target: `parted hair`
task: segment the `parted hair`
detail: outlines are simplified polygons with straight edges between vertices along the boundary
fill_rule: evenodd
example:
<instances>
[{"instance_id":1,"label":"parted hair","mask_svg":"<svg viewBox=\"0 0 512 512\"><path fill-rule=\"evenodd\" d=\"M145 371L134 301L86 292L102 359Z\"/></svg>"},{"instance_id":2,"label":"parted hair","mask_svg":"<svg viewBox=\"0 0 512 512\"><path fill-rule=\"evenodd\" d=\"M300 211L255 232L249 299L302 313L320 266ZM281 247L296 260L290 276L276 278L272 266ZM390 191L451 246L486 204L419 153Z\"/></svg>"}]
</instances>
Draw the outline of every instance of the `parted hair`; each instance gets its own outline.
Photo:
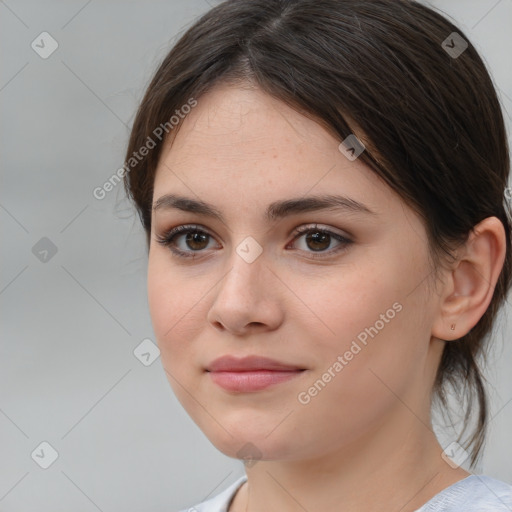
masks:
<instances>
[{"instance_id":1,"label":"parted hair","mask_svg":"<svg viewBox=\"0 0 512 512\"><path fill-rule=\"evenodd\" d=\"M134 119L126 155L127 159L145 143L155 130L193 97L200 102L200 96L219 82L254 85L321 125L341 141L354 132L362 135L366 149L359 157L422 218L428 237L433 279L444 264L453 260L454 249L466 242L475 224L493 215L503 223L506 234L506 257L489 306L477 324L458 340L446 342L432 392L433 400L446 411L451 391L465 403L463 429L458 440L471 454L471 466L475 465L482 451L489 414L483 367L497 313L506 300L511 281L511 211L506 196L510 163L506 129L495 87L483 61L464 33L441 13L412 0L227 0L213 7L188 28L165 56L148 86ZM151 211L155 174L165 138L123 177L126 193L133 202L146 233L148 252L150 247ZM462 40L469 45L459 56L446 50ZM461 439L471 423L475 423L466 439ZM176 134L182 122L172 130Z\"/></svg>"}]
</instances>

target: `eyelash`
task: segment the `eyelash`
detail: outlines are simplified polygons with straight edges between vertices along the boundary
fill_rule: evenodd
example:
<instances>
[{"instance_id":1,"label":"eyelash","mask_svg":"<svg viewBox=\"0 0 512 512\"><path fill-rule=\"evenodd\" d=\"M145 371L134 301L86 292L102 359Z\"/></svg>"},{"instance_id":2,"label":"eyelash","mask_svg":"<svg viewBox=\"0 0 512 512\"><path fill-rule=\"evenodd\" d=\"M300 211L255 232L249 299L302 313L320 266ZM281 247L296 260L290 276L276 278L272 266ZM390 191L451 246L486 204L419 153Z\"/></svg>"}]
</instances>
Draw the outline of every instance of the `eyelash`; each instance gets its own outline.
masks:
<instances>
[{"instance_id":1,"label":"eyelash","mask_svg":"<svg viewBox=\"0 0 512 512\"><path fill-rule=\"evenodd\" d=\"M191 233L197 233L212 237L211 235L199 227L192 225L182 225L171 229L160 235L156 235L156 239L157 243L169 248L172 253L178 257L195 259L197 254L203 252L203 250L193 251L183 251L174 247L174 241L179 235ZM292 233L294 236L292 243L304 234L311 233L319 233L328 235L340 242L341 246L336 249L328 251L312 252L310 256L314 259L319 258L325 258L332 255L346 250L348 245L352 243L352 240L326 229L318 228L316 225L303 228L298 228Z\"/></svg>"}]
</instances>

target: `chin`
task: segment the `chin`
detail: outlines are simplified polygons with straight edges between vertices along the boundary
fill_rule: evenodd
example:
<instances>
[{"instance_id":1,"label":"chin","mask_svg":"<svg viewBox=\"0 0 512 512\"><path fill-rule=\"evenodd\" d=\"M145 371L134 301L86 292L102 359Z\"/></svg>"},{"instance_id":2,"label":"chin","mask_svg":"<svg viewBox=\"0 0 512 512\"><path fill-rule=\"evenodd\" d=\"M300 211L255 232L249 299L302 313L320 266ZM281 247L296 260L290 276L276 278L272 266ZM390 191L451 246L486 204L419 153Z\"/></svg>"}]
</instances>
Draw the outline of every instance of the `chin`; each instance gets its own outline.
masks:
<instances>
[{"instance_id":1,"label":"chin","mask_svg":"<svg viewBox=\"0 0 512 512\"><path fill-rule=\"evenodd\" d=\"M275 425L261 428L261 430L243 423L234 428L230 428L226 425L227 432L221 427L215 428L214 432L210 427L204 432L207 437L214 446L225 455L231 458L256 461L261 460L277 460L288 459L297 449L289 435L286 435L285 431L268 435L275 427Z\"/></svg>"}]
</instances>

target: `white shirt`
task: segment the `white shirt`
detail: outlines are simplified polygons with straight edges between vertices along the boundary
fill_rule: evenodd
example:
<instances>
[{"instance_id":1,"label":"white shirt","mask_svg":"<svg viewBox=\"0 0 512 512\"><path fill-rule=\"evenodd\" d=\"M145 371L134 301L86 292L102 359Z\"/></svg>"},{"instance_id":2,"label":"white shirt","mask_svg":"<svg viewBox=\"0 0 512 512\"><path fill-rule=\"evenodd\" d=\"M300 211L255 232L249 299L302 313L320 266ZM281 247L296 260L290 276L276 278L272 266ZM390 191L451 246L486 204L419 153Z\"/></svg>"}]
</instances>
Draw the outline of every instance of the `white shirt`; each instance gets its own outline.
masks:
<instances>
[{"instance_id":1,"label":"white shirt","mask_svg":"<svg viewBox=\"0 0 512 512\"><path fill-rule=\"evenodd\" d=\"M502 481L483 475L471 475L446 488L414 512L512 512L512 486ZM178 512L227 512L230 505L237 491L248 478L245 474L219 494L212 498L187 509L184 509Z\"/></svg>"}]
</instances>

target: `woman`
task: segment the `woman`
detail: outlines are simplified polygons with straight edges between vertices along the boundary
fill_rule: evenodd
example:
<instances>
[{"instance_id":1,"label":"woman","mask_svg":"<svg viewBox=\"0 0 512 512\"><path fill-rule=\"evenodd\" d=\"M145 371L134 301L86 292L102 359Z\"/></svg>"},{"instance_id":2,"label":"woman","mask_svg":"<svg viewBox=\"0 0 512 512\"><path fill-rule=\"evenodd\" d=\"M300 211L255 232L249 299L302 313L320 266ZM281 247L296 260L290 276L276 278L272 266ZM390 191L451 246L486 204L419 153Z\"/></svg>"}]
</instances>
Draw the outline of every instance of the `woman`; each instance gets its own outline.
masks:
<instances>
[{"instance_id":1,"label":"woman","mask_svg":"<svg viewBox=\"0 0 512 512\"><path fill-rule=\"evenodd\" d=\"M246 475L212 499L188 510L215 512L325 510L442 511L512 510L512 487L504 482L468 472L461 464L474 467L480 456L488 420L486 395L479 366L499 309L504 303L511 281L510 210L504 198L510 163L503 118L491 78L476 51L458 28L429 8L408 0L227 0L209 11L181 37L158 69L138 110L129 142L125 186L139 213L148 241L148 297L152 322L169 382L183 406L212 443L226 455L246 461ZM466 427L475 419L472 434L441 447L432 429L432 404L446 409L449 391L468 399Z\"/></svg>"}]
</instances>

